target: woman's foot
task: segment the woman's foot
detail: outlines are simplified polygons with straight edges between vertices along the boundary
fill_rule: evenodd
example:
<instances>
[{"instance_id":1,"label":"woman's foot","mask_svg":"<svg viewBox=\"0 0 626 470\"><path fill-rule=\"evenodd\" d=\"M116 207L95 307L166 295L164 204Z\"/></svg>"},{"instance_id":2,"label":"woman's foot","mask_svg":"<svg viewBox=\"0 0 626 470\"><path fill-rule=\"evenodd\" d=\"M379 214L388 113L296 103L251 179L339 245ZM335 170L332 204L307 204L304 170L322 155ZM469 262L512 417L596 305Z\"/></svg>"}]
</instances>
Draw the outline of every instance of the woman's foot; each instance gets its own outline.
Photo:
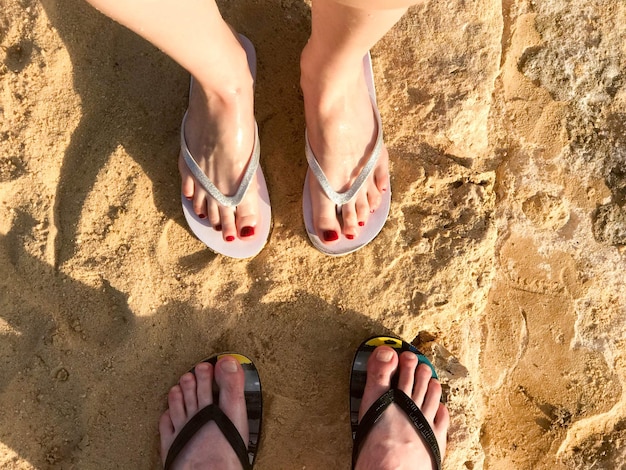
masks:
<instances>
[{"instance_id":1,"label":"woman's foot","mask_svg":"<svg viewBox=\"0 0 626 470\"><path fill-rule=\"evenodd\" d=\"M417 356L413 353L404 351L399 357L393 349L387 346L379 346L371 355L367 364L367 379L359 415L359 420L375 401L390 388L393 375L398 371L398 388L411 398L423 413L435 434L442 458L445 454L447 429L449 425L449 415L446 407L441 402L441 384L435 379L431 379L431 368L425 364L418 365ZM384 412L381 419L375 424L363 443L356 465L357 470L374 469L378 470L395 469L435 469L430 451L403 411L395 405L391 405Z\"/></svg>"},{"instance_id":2,"label":"woman's foot","mask_svg":"<svg viewBox=\"0 0 626 470\"><path fill-rule=\"evenodd\" d=\"M314 155L333 189L338 192L344 192L349 188L361 171L372 151L379 131L364 75L362 57L355 57L352 63L333 64L328 62L327 54L319 50L314 42L309 41L301 55L301 86L304 97L306 123L309 142ZM389 186L388 154L384 145L379 158L373 171L355 198L342 206L341 221L338 217L335 205L326 195L316 178L309 178L309 188L312 204L313 222L317 235L323 243L331 244L342 236L353 240L366 224L370 215L379 207L383 192L387 191Z\"/></svg>"},{"instance_id":3,"label":"woman's foot","mask_svg":"<svg viewBox=\"0 0 626 470\"><path fill-rule=\"evenodd\" d=\"M199 410L213 403L213 380L217 383L219 390L219 407L234 424L245 443L248 443L248 424L244 391L244 372L238 361L231 356L224 356L218 360L215 367L205 362L199 363L195 368L195 374L188 372L181 377L179 384L173 387L168 394L168 410L162 415L159 425L161 444L161 455L164 463L171 445L181 429ZM198 468L226 470L242 468L234 450L213 421L201 428L183 449L176 459L174 465L176 469Z\"/></svg>"},{"instance_id":4,"label":"woman's foot","mask_svg":"<svg viewBox=\"0 0 626 470\"><path fill-rule=\"evenodd\" d=\"M223 45L222 63L214 65L219 71L220 79L205 83L201 77L195 77L190 96L184 131L189 150L203 172L224 195L231 196L237 191L252 154L255 136L253 81L245 52L234 32ZM182 179L182 194L193 203L194 212L201 218L207 218L214 229L222 232L223 239L229 242L239 238L244 240L254 236L258 220L259 204L256 178L252 179L249 188L240 204L235 208L221 206L199 185L180 154L179 167Z\"/></svg>"}]
</instances>

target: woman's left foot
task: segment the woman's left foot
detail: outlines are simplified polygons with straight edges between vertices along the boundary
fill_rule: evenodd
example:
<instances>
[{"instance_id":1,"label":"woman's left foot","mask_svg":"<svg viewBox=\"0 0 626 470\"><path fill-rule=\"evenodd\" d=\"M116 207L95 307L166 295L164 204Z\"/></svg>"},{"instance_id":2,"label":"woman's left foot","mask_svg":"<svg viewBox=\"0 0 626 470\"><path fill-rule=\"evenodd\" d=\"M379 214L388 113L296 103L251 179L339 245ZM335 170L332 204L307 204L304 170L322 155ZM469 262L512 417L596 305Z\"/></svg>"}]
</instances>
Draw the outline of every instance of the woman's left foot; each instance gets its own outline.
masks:
<instances>
[{"instance_id":1,"label":"woman's left foot","mask_svg":"<svg viewBox=\"0 0 626 470\"><path fill-rule=\"evenodd\" d=\"M341 68L329 65L310 43L303 50L301 58L301 86L304 97L306 123L309 142L314 155L333 189L339 193L348 190L366 163L373 149L379 132L363 69L362 58L351 64L342 64ZM330 245L342 236L353 240L366 224L371 213L377 210L381 202L382 195L389 187L388 153L384 145L373 171L361 189L353 199L342 206L341 221L338 217L335 204L326 195L316 178L309 178L309 185L315 230L322 243Z\"/></svg>"}]
</instances>

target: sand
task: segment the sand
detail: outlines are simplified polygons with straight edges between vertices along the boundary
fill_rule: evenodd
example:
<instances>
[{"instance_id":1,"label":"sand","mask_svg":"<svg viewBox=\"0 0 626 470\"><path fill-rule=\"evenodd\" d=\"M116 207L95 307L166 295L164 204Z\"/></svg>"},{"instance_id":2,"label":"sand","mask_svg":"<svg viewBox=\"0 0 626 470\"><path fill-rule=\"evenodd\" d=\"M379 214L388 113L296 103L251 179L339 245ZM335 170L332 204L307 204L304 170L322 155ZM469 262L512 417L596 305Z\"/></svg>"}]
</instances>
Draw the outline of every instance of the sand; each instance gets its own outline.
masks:
<instances>
[{"instance_id":1,"label":"sand","mask_svg":"<svg viewBox=\"0 0 626 470\"><path fill-rule=\"evenodd\" d=\"M353 351L366 336L387 331L418 342L440 371L452 417L446 469L614 469L626 466L626 357L626 205L626 3L612 0L582 0L435 2L413 8L372 51L380 107L391 160L393 199L390 217L379 238L358 253L338 259L323 256L308 243L301 218L301 192L305 173L303 116L297 59L309 33L310 8L301 0L221 1L225 18L254 41L258 54L257 111L262 147L262 162L272 198L274 226L268 246L252 261L236 261L212 254L186 228L180 205L177 159L179 123L186 105L188 74L150 45L78 0L0 0L0 467L4 469L146 469L159 467L157 424L169 388L192 364L217 351L236 350L251 356L262 373L266 418L257 469L349 468L351 445L348 406L348 376Z\"/></svg>"}]
</instances>

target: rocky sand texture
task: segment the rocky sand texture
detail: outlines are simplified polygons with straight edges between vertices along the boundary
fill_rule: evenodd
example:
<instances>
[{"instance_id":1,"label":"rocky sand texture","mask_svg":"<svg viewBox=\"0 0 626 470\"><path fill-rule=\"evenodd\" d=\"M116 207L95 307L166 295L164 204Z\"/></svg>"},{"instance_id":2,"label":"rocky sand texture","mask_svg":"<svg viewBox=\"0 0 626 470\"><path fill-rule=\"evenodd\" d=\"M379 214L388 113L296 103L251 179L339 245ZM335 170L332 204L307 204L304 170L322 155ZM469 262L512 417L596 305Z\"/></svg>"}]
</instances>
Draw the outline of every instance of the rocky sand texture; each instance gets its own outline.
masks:
<instances>
[{"instance_id":1,"label":"rocky sand texture","mask_svg":"<svg viewBox=\"0 0 626 470\"><path fill-rule=\"evenodd\" d=\"M626 463L626 348L626 87L626 2L613 0L583 0L435 2L413 8L372 52L380 105L392 166L393 204L389 221L378 239L357 254L337 259L324 257L309 245L299 213L305 168L302 100L298 84L298 58L309 32L310 8L300 0L221 1L223 16L256 43L259 60L257 103L264 165L273 203L274 227L269 245L252 261L235 261L211 254L186 229L180 206L177 161L179 123L186 105L188 75L159 51L78 0L0 0L0 467L4 469L157 469L157 423L168 389L193 363L219 350L238 350L254 358L263 379L266 417L258 469L350 468L348 374L354 348L368 335L389 331L418 342L439 368L452 416L446 469L615 469Z\"/></svg>"}]
</instances>

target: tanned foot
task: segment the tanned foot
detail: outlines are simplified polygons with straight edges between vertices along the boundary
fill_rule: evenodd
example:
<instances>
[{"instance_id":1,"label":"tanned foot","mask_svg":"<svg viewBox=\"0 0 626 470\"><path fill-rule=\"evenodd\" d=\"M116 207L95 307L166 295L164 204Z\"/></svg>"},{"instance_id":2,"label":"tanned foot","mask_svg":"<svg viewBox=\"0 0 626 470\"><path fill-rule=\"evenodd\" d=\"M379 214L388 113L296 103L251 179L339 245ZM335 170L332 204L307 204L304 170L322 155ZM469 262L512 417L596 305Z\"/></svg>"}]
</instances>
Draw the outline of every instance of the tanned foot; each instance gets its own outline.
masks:
<instances>
[{"instance_id":1,"label":"tanned foot","mask_svg":"<svg viewBox=\"0 0 626 470\"><path fill-rule=\"evenodd\" d=\"M391 379L398 369L398 388L411 397L422 412L433 430L443 459L446 446L446 436L449 425L449 415L446 407L441 402L441 384L435 379L431 379L431 368L425 364L418 365L418 360L415 354L404 351L399 357L393 349L387 346L379 346L370 356L367 366L367 379L359 415L360 420L374 402L384 393L390 389ZM366 438L358 458L356 466L356 470L387 470L410 469L429 470L435 468L430 452L404 412L398 406L392 404L387 409Z\"/></svg>"},{"instance_id":2,"label":"tanned foot","mask_svg":"<svg viewBox=\"0 0 626 470\"><path fill-rule=\"evenodd\" d=\"M219 190L227 196L235 195L252 154L255 132L255 123L253 109L253 79L250 72L245 51L234 34L228 44L224 44L224 63L219 65L221 79L216 82L203 83L202 77L195 77L190 96L188 112L184 131L189 150L202 170ZM253 179L247 192L242 201L235 209L221 206L197 183L180 153L179 162L183 195L193 202L194 211L201 218L207 218L214 228L221 231L225 241L234 241L237 237L245 240L254 235L258 219L259 207L256 178Z\"/></svg>"},{"instance_id":3,"label":"tanned foot","mask_svg":"<svg viewBox=\"0 0 626 470\"><path fill-rule=\"evenodd\" d=\"M315 46L310 43L304 48L301 58L301 87L303 91L307 132L312 151L334 190L341 193L349 189L368 159L374 146L378 132L377 125L362 66L362 57L355 58L354 62L337 67L326 63L324 55L317 52ZM379 159L371 175L353 200L342 206L341 221L337 216L335 204L326 196L316 178L309 178L309 189L311 196L314 228L322 243L332 244L341 235L349 239L355 238L368 221L369 215L379 208L383 192L388 191L389 183L388 154L384 145Z\"/></svg>"},{"instance_id":4,"label":"tanned foot","mask_svg":"<svg viewBox=\"0 0 626 470\"><path fill-rule=\"evenodd\" d=\"M168 409L161 417L159 427L161 446L161 454L164 464L168 452L175 438L186 423L200 410L213 402L213 382L215 381L219 389L219 407L233 423L246 443L248 442L248 425L244 392L244 372L237 360L229 355L219 359L215 366L202 362L195 367L195 374L187 373L182 376L179 383L171 389L168 395ZM175 460L174 469L193 469L240 470L242 467L234 451L215 423L211 422L200 429Z\"/></svg>"}]
</instances>

